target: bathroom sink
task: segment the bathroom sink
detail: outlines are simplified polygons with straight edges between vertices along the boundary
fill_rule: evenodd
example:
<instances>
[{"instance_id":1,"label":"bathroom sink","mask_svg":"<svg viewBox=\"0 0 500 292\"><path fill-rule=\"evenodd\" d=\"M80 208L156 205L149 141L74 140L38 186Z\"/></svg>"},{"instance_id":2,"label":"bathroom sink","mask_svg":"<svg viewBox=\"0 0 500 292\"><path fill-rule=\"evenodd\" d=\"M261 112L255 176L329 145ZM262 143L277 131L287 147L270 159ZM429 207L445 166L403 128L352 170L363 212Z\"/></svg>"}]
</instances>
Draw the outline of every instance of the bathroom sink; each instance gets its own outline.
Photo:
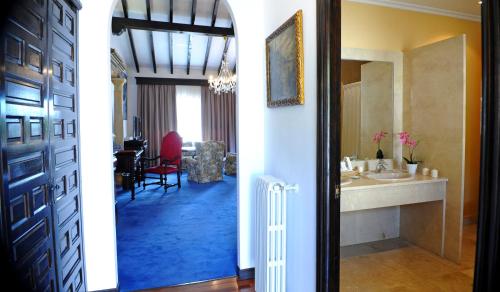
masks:
<instances>
[{"instance_id":1,"label":"bathroom sink","mask_svg":"<svg viewBox=\"0 0 500 292\"><path fill-rule=\"evenodd\" d=\"M347 177L341 177L341 186L344 186L352 183L352 179L351 179Z\"/></svg>"},{"instance_id":2,"label":"bathroom sink","mask_svg":"<svg viewBox=\"0 0 500 292\"><path fill-rule=\"evenodd\" d=\"M379 173L373 172L368 172L364 174L363 175L368 178L383 181L402 181L411 180L415 178L407 172L395 171L383 171Z\"/></svg>"}]
</instances>

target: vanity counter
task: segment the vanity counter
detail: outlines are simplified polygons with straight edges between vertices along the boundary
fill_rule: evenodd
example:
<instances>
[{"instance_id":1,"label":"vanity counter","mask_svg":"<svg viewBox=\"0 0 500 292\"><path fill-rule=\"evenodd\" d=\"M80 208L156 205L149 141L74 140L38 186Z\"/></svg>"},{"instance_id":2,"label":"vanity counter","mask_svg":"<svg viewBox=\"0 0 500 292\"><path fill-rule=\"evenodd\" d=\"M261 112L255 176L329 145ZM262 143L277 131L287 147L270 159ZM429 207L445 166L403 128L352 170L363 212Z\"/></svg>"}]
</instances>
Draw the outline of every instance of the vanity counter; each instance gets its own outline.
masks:
<instances>
[{"instance_id":1,"label":"vanity counter","mask_svg":"<svg viewBox=\"0 0 500 292\"><path fill-rule=\"evenodd\" d=\"M351 183L341 187L341 212L345 212L404 205L434 201L445 200L446 196L446 185L448 180L445 178L434 178L417 174L412 180L390 181L377 180L363 177L359 179L353 179Z\"/></svg>"},{"instance_id":2,"label":"vanity counter","mask_svg":"<svg viewBox=\"0 0 500 292\"><path fill-rule=\"evenodd\" d=\"M446 178L433 178L429 176L424 176L420 174L416 174L414 178L409 180L392 181L388 180L385 181L381 180L372 179L361 176L361 179L352 179L352 183L341 187L341 191L346 191L366 189L385 187L388 185L396 185L400 186L405 185L421 184L430 183L442 182L446 182L449 180Z\"/></svg>"},{"instance_id":3,"label":"vanity counter","mask_svg":"<svg viewBox=\"0 0 500 292\"><path fill-rule=\"evenodd\" d=\"M417 174L413 179L396 181L377 180L364 177L357 179L352 179L352 183L341 187L340 209L341 213L341 232L340 245L344 246L399 237L427 250L442 256L444 249L444 232L447 184L448 180L444 178L434 178Z\"/></svg>"}]
</instances>

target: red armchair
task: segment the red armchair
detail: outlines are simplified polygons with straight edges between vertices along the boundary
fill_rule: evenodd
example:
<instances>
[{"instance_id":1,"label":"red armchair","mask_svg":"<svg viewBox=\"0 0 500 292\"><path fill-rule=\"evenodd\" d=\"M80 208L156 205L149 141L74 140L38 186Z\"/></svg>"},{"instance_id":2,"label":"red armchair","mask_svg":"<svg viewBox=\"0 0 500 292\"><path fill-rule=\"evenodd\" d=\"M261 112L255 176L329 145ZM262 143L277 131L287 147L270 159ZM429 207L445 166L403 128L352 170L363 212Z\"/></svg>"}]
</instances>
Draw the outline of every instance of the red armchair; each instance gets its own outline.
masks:
<instances>
[{"instance_id":1,"label":"red armchair","mask_svg":"<svg viewBox=\"0 0 500 292\"><path fill-rule=\"evenodd\" d=\"M160 152L160 156L152 158L144 158L145 161L159 161L159 164L155 166L146 168L144 170L145 175L150 174L156 174L160 176L159 181L150 183L146 183L146 179L152 179L153 177L144 176L143 185L144 190L149 185L157 185L164 186L165 192L170 187L176 186L181 189L181 182L180 178L181 174L182 146L182 139L177 132L171 131L163 138ZM167 175L177 173L177 184L171 184L167 183Z\"/></svg>"}]
</instances>

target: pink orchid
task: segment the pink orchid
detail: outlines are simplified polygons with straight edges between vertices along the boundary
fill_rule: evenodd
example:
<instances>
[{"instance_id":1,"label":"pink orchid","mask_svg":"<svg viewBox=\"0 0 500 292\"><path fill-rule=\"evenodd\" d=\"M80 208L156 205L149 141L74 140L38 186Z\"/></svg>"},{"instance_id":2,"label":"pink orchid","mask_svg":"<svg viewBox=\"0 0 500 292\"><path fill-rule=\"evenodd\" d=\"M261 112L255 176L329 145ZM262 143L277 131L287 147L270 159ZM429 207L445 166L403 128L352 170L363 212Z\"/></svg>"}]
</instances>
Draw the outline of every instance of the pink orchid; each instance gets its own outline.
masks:
<instances>
[{"instance_id":1,"label":"pink orchid","mask_svg":"<svg viewBox=\"0 0 500 292\"><path fill-rule=\"evenodd\" d=\"M407 147L409 152L409 159L405 157L403 157L407 163L412 164L418 163L420 161L416 161L412 158L414 158L414 151L417 146L418 146L419 143L420 142L411 138L409 133L405 131L404 131L400 133L399 132L399 137L401 144Z\"/></svg>"},{"instance_id":2,"label":"pink orchid","mask_svg":"<svg viewBox=\"0 0 500 292\"><path fill-rule=\"evenodd\" d=\"M399 132L399 137L400 141L402 144L406 144L406 143L410 136L408 132L404 131L400 133Z\"/></svg>"},{"instance_id":3,"label":"pink orchid","mask_svg":"<svg viewBox=\"0 0 500 292\"><path fill-rule=\"evenodd\" d=\"M416 148L416 147L418 143L416 140L413 140L409 138L408 139L406 142L406 144L408 147L413 149Z\"/></svg>"},{"instance_id":4,"label":"pink orchid","mask_svg":"<svg viewBox=\"0 0 500 292\"><path fill-rule=\"evenodd\" d=\"M383 131L382 131L375 133L373 137L373 142L378 143L380 143L383 138L385 138L388 133Z\"/></svg>"}]
</instances>

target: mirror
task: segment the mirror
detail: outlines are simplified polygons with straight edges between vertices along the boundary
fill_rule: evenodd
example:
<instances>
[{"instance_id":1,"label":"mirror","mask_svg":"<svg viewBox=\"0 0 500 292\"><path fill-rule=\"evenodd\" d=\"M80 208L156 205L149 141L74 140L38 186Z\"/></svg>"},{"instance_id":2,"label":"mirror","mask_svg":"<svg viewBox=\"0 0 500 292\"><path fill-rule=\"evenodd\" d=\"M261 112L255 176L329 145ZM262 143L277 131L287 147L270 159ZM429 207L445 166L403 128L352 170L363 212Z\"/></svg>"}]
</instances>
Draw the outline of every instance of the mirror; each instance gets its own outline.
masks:
<instances>
[{"instance_id":1,"label":"mirror","mask_svg":"<svg viewBox=\"0 0 500 292\"><path fill-rule=\"evenodd\" d=\"M342 157L348 156L357 159L376 159L380 148L383 154L383 158L394 158L393 140L394 118L394 64L390 62L353 60L342 60L342 92L341 103L342 123L341 130L342 140L341 149ZM385 137L380 137L380 143L374 140L374 136L382 131Z\"/></svg>"}]
</instances>

